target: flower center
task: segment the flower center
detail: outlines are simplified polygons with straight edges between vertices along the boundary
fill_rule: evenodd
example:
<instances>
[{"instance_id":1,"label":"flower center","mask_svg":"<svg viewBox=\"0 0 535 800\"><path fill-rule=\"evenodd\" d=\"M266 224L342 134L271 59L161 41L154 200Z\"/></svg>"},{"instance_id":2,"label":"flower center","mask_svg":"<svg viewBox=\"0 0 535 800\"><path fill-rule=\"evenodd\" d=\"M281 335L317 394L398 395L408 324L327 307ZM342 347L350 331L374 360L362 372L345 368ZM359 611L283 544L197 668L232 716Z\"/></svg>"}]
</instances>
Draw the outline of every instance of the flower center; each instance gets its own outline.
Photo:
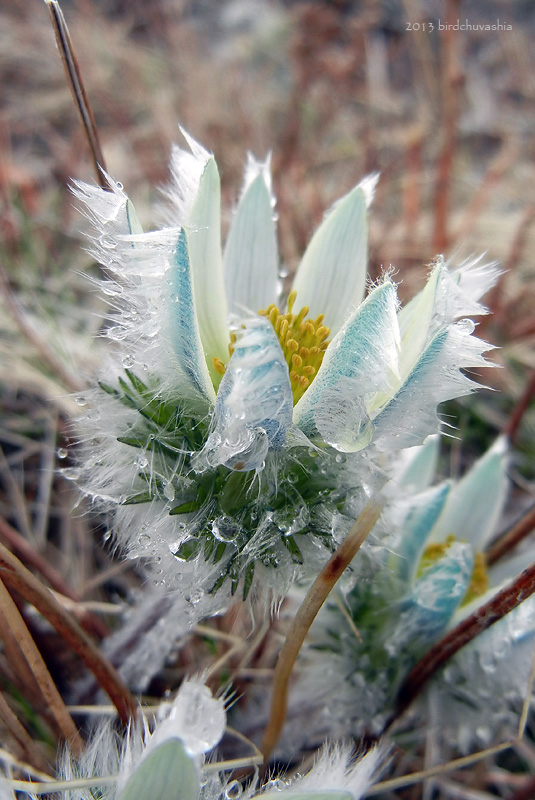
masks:
<instances>
[{"instance_id":1,"label":"flower center","mask_svg":"<svg viewBox=\"0 0 535 800\"><path fill-rule=\"evenodd\" d=\"M489 581L486 560L484 553L476 551L474 559L474 565L471 578L461 604L463 606L468 604L475 599L483 595L489 589ZM420 561L417 571L417 577L421 577L427 569L442 558L446 553L450 545L456 540L455 536L451 535L442 543L435 543L430 545L425 549Z\"/></svg>"},{"instance_id":2,"label":"flower center","mask_svg":"<svg viewBox=\"0 0 535 800\"><path fill-rule=\"evenodd\" d=\"M323 324L324 315L319 315L315 320L307 317L309 309L306 305L296 314L292 313L297 293L293 290L288 297L286 313L282 313L275 304L271 304L265 309L259 310L259 314L269 319L277 336L288 367L294 405L298 402L314 379L321 365L325 351L329 344L327 340L331 330ZM219 373L224 375L225 365L218 359L214 359L214 366ZM236 334L232 333L229 348L230 355L232 355Z\"/></svg>"}]
</instances>

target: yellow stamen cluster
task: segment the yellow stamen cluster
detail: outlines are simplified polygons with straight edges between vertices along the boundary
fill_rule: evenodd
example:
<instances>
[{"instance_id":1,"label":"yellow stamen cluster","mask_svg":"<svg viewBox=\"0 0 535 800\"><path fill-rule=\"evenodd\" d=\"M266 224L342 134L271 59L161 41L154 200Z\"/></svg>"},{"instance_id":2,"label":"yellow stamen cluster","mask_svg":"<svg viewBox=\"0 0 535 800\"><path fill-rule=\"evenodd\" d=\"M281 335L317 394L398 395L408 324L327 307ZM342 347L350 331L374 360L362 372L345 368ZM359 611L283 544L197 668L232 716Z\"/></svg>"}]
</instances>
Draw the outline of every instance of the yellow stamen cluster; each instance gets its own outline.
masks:
<instances>
[{"instance_id":1,"label":"yellow stamen cluster","mask_svg":"<svg viewBox=\"0 0 535 800\"><path fill-rule=\"evenodd\" d=\"M294 405L298 402L314 379L321 365L328 344L329 328L323 324L323 314L314 319L306 318L309 311L307 306L303 307L297 315L292 312L296 297L296 292L292 291L289 296L287 305L288 311L283 315L274 303L257 313L269 319L276 333L288 366ZM220 359L214 358L214 367L222 376L225 372L226 366ZM230 355L232 355L237 337L235 333L231 333L229 348Z\"/></svg>"},{"instance_id":2,"label":"yellow stamen cluster","mask_svg":"<svg viewBox=\"0 0 535 800\"><path fill-rule=\"evenodd\" d=\"M484 594L489 589L489 582L486 559L484 553L480 552L475 552L474 565L470 581L461 605L465 605ZM421 577L427 569L442 558L446 553L451 544L456 541L456 537L450 534L444 543L435 543L430 545L425 549L418 566L417 573L417 577Z\"/></svg>"},{"instance_id":3,"label":"yellow stamen cluster","mask_svg":"<svg viewBox=\"0 0 535 800\"><path fill-rule=\"evenodd\" d=\"M259 311L260 315L266 316L270 321L276 333L288 365L294 405L298 402L314 379L321 365L328 344L329 328L323 324L323 315L319 315L315 320L306 317L310 309L305 305L297 315L292 312L296 297L296 292L292 291L289 296L287 305L288 311L284 314L273 304L269 305L267 309Z\"/></svg>"}]
</instances>

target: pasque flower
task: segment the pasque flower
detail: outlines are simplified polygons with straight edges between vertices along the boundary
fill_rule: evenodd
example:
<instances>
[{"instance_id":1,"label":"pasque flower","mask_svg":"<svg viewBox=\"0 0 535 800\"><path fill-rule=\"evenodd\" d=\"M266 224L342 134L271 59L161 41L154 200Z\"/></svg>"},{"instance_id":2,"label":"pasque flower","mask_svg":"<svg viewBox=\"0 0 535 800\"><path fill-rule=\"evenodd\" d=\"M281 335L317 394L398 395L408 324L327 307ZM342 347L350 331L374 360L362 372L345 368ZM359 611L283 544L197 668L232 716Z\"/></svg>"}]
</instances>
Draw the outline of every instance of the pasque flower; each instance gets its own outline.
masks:
<instances>
[{"instance_id":1,"label":"pasque flower","mask_svg":"<svg viewBox=\"0 0 535 800\"><path fill-rule=\"evenodd\" d=\"M385 530L374 532L353 563L353 574L343 593L343 605L329 601L313 627L301 677L292 701L288 739L294 747L300 705L307 696L307 720L310 716L309 697L316 697L315 730L307 726L308 743L332 729L339 735L357 735L366 730L379 731L394 710L397 692L404 678L433 643L520 573L533 560L529 550L488 567L484 554L500 520L508 490L506 441L500 438L460 480L431 485L436 466L439 437L430 437L425 445L400 453L390 487L391 498L382 520ZM475 743L486 745L500 726L513 720L526 690L531 665L535 627L535 604L533 596L464 648L433 679L420 704L428 709L427 722L435 723L439 737L467 749Z\"/></svg>"},{"instance_id":2,"label":"pasque flower","mask_svg":"<svg viewBox=\"0 0 535 800\"><path fill-rule=\"evenodd\" d=\"M214 698L200 679L186 679L174 700L162 704L152 725L145 719L131 725L125 736L120 737L109 720L96 724L85 752L77 759L66 751L60 761L58 777L70 797L79 800L92 800L97 796L103 800L192 800L252 800L284 797L288 800L313 800L321 796L333 800L359 800L376 778L384 762L384 749L376 746L358 759L348 745L328 745L320 751L314 764L306 773L289 779L274 777L262 785L256 775L248 782L235 780L212 763L208 766L207 757L219 744L225 732L226 718L223 698ZM7 799L15 796L0 774L0 796ZM32 783L27 783L27 796L33 798Z\"/></svg>"},{"instance_id":3,"label":"pasque flower","mask_svg":"<svg viewBox=\"0 0 535 800\"><path fill-rule=\"evenodd\" d=\"M163 229L143 234L132 204L119 184L111 182L112 192L76 182L75 190L95 228L93 250L108 274L101 288L109 297L115 318L106 335L117 343L96 395L78 399L92 407L84 426L85 458L76 476L85 493L115 510L115 527L120 543L134 556L149 558L159 579L172 588L194 586L195 598L222 588L247 595L253 585L281 593L304 564L311 574L349 529L378 479L372 456L418 443L437 428L436 406L440 401L472 391L473 383L460 369L484 364L485 343L473 336L474 324L463 317L484 312L478 300L496 278L496 266L466 263L454 272L438 257L424 290L400 312L393 279L388 274L367 293L367 207L372 198L376 177L366 178L333 206L312 238L300 264L287 299L282 299L269 164L249 159L242 193L222 251L220 223L220 180L214 157L187 136L190 151L174 148Z\"/></svg>"}]
</instances>

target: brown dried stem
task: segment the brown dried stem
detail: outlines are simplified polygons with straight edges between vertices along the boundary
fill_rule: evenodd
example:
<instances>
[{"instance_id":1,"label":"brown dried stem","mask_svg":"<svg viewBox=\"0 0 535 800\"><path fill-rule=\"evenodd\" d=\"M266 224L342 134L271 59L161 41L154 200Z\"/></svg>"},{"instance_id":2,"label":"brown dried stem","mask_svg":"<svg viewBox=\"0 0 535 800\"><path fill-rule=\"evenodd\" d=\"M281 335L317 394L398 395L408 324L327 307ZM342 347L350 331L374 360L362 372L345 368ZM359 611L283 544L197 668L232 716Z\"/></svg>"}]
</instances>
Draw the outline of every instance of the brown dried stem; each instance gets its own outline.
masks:
<instances>
[{"instance_id":1,"label":"brown dried stem","mask_svg":"<svg viewBox=\"0 0 535 800\"><path fill-rule=\"evenodd\" d=\"M267 762L277 742L286 717L287 699L289 680L298 655L313 621L338 580L349 565L379 518L384 504L373 500L365 508L356 521L351 531L330 558L313 583L291 624L280 652L274 672L272 701L269 721L265 731L261 749L264 756L264 764Z\"/></svg>"},{"instance_id":2,"label":"brown dried stem","mask_svg":"<svg viewBox=\"0 0 535 800\"><path fill-rule=\"evenodd\" d=\"M523 417L535 395L535 370L533 370L524 391L515 406L504 430L504 434L508 437L512 445L514 442Z\"/></svg>"},{"instance_id":3,"label":"brown dried stem","mask_svg":"<svg viewBox=\"0 0 535 800\"><path fill-rule=\"evenodd\" d=\"M486 554L486 562L490 566L499 560L508 553L523 539L535 529L535 505L533 505L519 521L496 541L489 549Z\"/></svg>"},{"instance_id":4,"label":"brown dried stem","mask_svg":"<svg viewBox=\"0 0 535 800\"><path fill-rule=\"evenodd\" d=\"M76 621L61 605L51 592L6 548L0 544L0 574L5 582L15 589L43 615L76 653L80 656L103 690L107 693L117 709L121 721L125 724L136 715L137 705L132 695L124 685L115 669L102 654Z\"/></svg>"},{"instance_id":5,"label":"brown dried stem","mask_svg":"<svg viewBox=\"0 0 535 800\"><path fill-rule=\"evenodd\" d=\"M110 185L104 173L106 169L104 158L101 148L95 121L85 89L66 22L62 11L57 0L45 0L48 6L58 48L61 55L67 78L75 103L78 109L91 154L98 184L104 189L110 189Z\"/></svg>"},{"instance_id":6,"label":"brown dried stem","mask_svg":"<svg viewBox=\"0 0 535 800\"><path fill-rule=\"evenodd\" d=\"M459 44L458 32L446 25L446 29L442 33L442 43L444 58L443 70L442 105L441 123L443 130L443 141L442 148L438 161L438 168L435 192L434 208L435 214L433 240L433 248L435 252L443 252L449 245L448 223L451 186L451 176L454 158L457 135L457 124L459 109L458 93L462 79L458 49ZM446 21L448 24L459 17L459 0L448 0L446 8Z\"/></svg>"},{"instance_id":7,"label":"brown dried stem","mask_svg":"<svg viewBox=\"0 0 535 800\"><path fill-rule=\"evenodd\" d=\"M21 615L2 580L0 580L0 605L11 629L14 633L24 657L30 668L60 733L75 753L81 753L84 748L84 743L54 683L38 649ZM0 575L4 578L4 571L0 569Z\"/></svg>"},{"instance_id":8,"label":"brown dried stem","mask_svg":"<svg viewBox=\"0 0 535 800\"><path fill-rule=\"evenodd\" d=\"M432 647L415 666L404 681L398 693L396 711L386 725L383 734L387 731L391 726L403 713L420 693L425 685L436 672L463 647L510 612L535 592L535 563L526 569L513 581L487 602L478 608Z\"/></svg>"},{"instance_id":9,"label":"brown dried stem","mask_svg":"<svg viewBox=\"0 0 535 800\"><path fill-rule=\"evenodd\" d=\"M81 601L81 597L66 583L58 571L15 529L0 516L0 537L9 547L13 551L42 575L54 591L77 603ZM85 611L81 620L82 627L103 639L109 632L107 626L96 615L89 611Z\"/></svg>"},{"instance_id":10,"label":"brown dried stem","mask_svg":"<svg viewBox=\"0 0 535 800\"><path fill-rule=\"evenodd\" d=\"M0 691L0 718L17 744L21 754L27 761L31 762L31 766L41 770L46 770L48 766L45 756L41 751L38 745L27 731L9 705L3 694Z\"/></svg>"}]
</instances>

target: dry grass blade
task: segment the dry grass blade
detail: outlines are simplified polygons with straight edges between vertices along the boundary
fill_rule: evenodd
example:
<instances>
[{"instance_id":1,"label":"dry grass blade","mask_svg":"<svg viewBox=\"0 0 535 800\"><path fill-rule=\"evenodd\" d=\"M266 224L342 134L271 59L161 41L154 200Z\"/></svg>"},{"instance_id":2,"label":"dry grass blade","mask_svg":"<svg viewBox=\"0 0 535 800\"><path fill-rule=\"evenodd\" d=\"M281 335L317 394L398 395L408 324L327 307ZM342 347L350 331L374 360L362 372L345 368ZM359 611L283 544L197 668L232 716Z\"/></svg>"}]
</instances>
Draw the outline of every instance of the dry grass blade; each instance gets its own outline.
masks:
<instances>
[{"instance_id":1,"label":"dry grass blade","mask_svg":"<svg viewBox=\"0 0 535 800\"><path fill-rule=\"evenodd\" d=\"M22 617L2 580L0 580L0 605L5 616L18 641L23 654L31 670L61 734L75 753L81 753L84 748L84 743L52 679L37 647L30 634ZM4 569L0 574L4 575Z\"/></svg>"},{"instance_id":2,"label":"dry grass blade","mask_svg":"<svg viewBox=\"0 0 535 800\"><path fill-rule=\"evenodd\" d=\"M286 716L288 684L297 657L312 623L338 580L349 565L378 520L384 505L376 500L369 503L357 519L351 531L337 549L314 581L290 626L279 655L274 674L272 702L268 724L265 731L261 749L264 755L264 764L267 762L279 738Z\"/></svg>"},{"instance_id":3,"label":"dry grass blade","mask_svg":"<svg viewBox=\"0 0 535 800\"><path fill-rule=\"evenodd\" d=\"M6 304L21 332L34 348L36 352L53 373L61 382L68 391L73 392L79 391L82 387L68 372L53 352L49 348L43 339L32 326L11 290L6 272L2 264L0 267L0 290L4 297Z\"/></svg>"},{"instance_id":4,"label":"dry grass blade","mask_svg":"<svg viewBox=\"0 0 535 800\"><path fill-rule=\"evenodd\" d=\"M0 691L0 718L3 722L16 742L24 758L31 762L31 767L41 770L47 769L47 762L37 743L35 743L7 702L3 694ZM14 759L10 757L10 763L14 763Z\"/></svg>"},{"instance_id":5,"label":"dry grass blade","mask_svg":"<svg viewBox=\"0 0 535 800\"><path fill-rule=\"evenodd\" d=\"M8 550L0 544L0 569L5 581L15 589L47 619L75 652L79 655L100 685L107 693L114 704L123 723L127 724L137 713L137 705L132 695L122 682L116 670L102 654L76 621L61 605L49 590Z\"/></svg>"},{"instance_id":6,"label":"dry grass blade","mask_svg":"<svg viewBox=\"0 0 535 800\"><path fill-rule=\"evenodd\" d=\"M50 585L54 591L76 603L80 602L81 599L64 580L58 571L26 541L24 537L4 520L0 516L0 538L28 564L35 568L45 579ZM86 610L82 618L81 623L85 629L101 638L105 637L109 632L107 626L94 614Z\"/></svg>"},{"instance_id":7,"label":"dry grass blade","mask_svg":"<svg viewBox=\"0 0 535 800\"><path fill-rule=\"evenodd\" d=\"M48 6L58 48L60 52L73 97L81 118L82 124L89 146L95 169L97 181L102 189L111 189L104 172L106 168L94 118L84 86L66 22L61 9L57 0L45 0Z\"/></svg>"}]
</instances>

